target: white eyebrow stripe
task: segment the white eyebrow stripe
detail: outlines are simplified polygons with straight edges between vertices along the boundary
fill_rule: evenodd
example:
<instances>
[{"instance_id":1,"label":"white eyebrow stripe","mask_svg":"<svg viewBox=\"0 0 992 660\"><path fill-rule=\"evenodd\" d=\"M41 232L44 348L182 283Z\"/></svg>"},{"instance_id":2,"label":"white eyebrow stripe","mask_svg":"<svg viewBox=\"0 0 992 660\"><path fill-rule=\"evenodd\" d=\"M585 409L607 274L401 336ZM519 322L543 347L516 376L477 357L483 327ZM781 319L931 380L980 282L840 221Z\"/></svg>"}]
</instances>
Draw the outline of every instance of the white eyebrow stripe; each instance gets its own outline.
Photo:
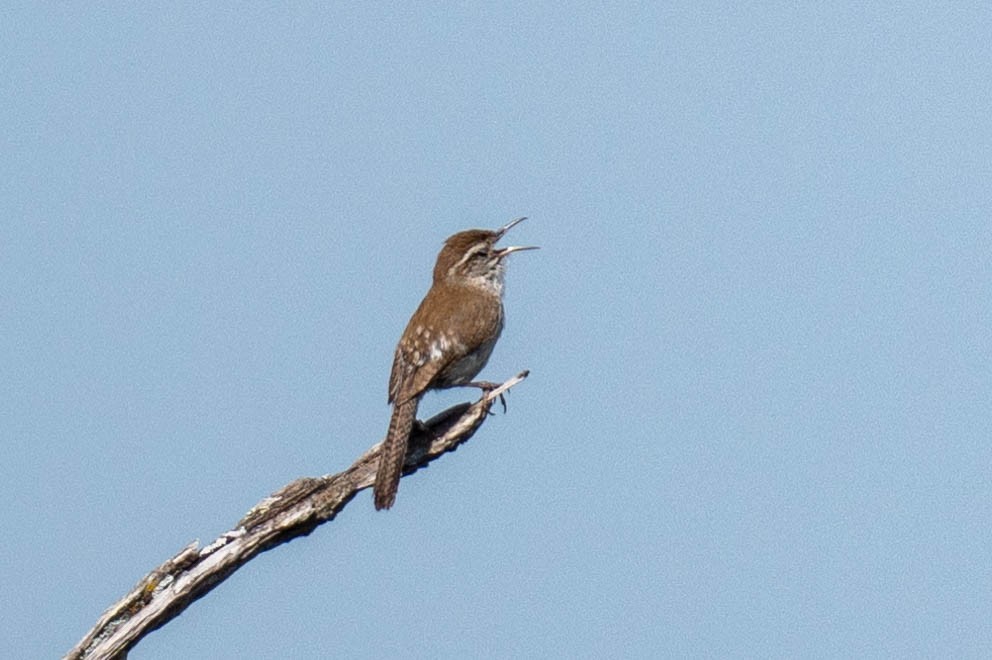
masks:
<instances>
[{"instance_id":1,"label":"white eyebrow stripe","mask_svg":"<svg viewBox=\"0 0 992 660\"><path fill-rule=\"evenodd\" d=\"M477 253L488 248L488 246L484 243L478 243L464 253L461 259L449 269L448 273L451 273L460 266Z\"/></svg>"}]
</instances>

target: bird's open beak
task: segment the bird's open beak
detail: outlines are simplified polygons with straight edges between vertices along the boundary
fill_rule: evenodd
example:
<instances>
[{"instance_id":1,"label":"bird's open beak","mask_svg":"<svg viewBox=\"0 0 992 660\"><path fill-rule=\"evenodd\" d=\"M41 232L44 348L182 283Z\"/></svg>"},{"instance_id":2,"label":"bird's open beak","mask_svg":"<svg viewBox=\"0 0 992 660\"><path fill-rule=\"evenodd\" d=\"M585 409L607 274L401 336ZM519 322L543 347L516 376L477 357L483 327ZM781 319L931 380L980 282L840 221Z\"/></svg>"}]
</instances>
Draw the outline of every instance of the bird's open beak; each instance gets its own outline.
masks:
<instances>
[{"instance_id":1,"label":"bird's open beak","mask_svg":"<svg viewBox=\"0 0 992 660\"><path fill-rule=\"evenodd\" d=\"M503 227L496 231L497 236L497 240L513 227L523 221L527 219L527 217L520 217L513 220Z\"/></svg>"},{"instance_id":2,"label":"bird's open beak","mask_svg":"<svg viewBox=\"0 0 992 660\"><path fill-rule=\"evenodd\" d=\"M528 250L534 250L539 249L539 246L510 246L498 250L499 256L502 258L513 252Z\"/></svg>"},{"instance_id":3,"label":"bird's open beak","mask_svg":"<svg viewBox=\"0 0 992 660\"><path fill-rule=\"evenodd\" d=\"M539 249L539 246L509 246L511 247L500 248L498 251L500 257L504 257L513 252L527 250ZM521 222L527 219L526 217L521 217L513 220L503 227L496 231L498 240L510 229Z\"/></svg>"}]
</instances>

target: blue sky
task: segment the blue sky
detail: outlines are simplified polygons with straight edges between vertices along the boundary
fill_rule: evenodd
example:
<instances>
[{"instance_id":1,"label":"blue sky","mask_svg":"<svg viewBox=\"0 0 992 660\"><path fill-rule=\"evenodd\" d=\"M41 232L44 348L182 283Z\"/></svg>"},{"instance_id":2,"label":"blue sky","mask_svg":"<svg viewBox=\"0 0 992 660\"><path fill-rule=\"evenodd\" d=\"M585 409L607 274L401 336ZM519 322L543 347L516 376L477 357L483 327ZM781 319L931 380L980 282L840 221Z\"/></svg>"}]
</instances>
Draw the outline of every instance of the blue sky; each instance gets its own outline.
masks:
<instances>
[{"instance_id":1,"label":"blue sky","mask_svg":"<svg viewBox=\"0 0 992 660\"><path fill-rule=\"evenodd\" d=\"M497 381L528 367L533 374L467 446L402 482L395 509L377 514L364 494L311 536L266 553L136 648L132 658L513 657L912 657L992 655L992 354L989 253L992 246L992 10L980 3L728 7L725 3L646 4L356 5L97 7L63 4L6 9L0 27L0 424L4 538L0 634L9 657L58 657L142 576L194 538L209 543L263 497L296 477L339 471L382 436L388 422L386 387L394 343L427 287L434 258L446 235L527 215L511 240L543 249L514 256L507 275L507 327L483 376ZM423 401L423 416L470 396L446 391Z\"/></svg>"}]
</instances>

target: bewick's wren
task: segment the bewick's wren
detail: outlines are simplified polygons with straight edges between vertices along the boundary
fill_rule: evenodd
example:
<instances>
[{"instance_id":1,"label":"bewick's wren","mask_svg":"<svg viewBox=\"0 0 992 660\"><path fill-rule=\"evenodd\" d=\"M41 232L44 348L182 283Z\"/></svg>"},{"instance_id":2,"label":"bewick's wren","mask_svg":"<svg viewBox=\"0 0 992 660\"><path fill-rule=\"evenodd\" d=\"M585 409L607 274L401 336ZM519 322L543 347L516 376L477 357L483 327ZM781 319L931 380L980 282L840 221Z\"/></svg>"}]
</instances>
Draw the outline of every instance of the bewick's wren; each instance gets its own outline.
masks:
<instances>
[{"instance_id":1,"label":"bewick's wren","mask_svg":"<svg viewBox=\"0 0 992 660\"><path fill-rule=\"evenodd\" d=\"M393 408L387 436L383 443L374 488L375 509L388 509L394 503L410 436L420 399L427 390L460 386L472 386L490 389L493 384L470 382L485 365L502 330L504 319L502 300L505 265L504 259L512 252L537 248L532 246L496 247L495 243L511 228L526 218L519 218L494 231L475 229L460 232L448 238L438 256L433 273L433 284L411 318L396 348L389 383L389 400Z\"/></svg>"}]
</instances>

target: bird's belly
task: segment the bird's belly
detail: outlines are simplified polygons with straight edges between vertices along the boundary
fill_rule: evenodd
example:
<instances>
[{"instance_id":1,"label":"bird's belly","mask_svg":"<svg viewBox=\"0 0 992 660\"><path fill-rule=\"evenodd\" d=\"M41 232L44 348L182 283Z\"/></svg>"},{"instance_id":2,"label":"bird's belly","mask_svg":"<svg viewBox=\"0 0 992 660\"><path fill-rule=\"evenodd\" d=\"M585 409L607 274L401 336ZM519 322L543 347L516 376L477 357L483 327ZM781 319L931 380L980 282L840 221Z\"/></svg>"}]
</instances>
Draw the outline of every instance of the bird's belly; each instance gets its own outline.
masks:
<instances>
[{"instance_id":1,"label":"bird's belly","mask_svg":"<svg viewBox=\"0 0 992 660\"><path fill-rule=\"evenodd\" d=\"M444 388L460 385L470 382L480 372L487 362L495 344L495 339L484 344L474 351L447 366L436 378L435 387Z\"/></svg>"}]
</instances>

